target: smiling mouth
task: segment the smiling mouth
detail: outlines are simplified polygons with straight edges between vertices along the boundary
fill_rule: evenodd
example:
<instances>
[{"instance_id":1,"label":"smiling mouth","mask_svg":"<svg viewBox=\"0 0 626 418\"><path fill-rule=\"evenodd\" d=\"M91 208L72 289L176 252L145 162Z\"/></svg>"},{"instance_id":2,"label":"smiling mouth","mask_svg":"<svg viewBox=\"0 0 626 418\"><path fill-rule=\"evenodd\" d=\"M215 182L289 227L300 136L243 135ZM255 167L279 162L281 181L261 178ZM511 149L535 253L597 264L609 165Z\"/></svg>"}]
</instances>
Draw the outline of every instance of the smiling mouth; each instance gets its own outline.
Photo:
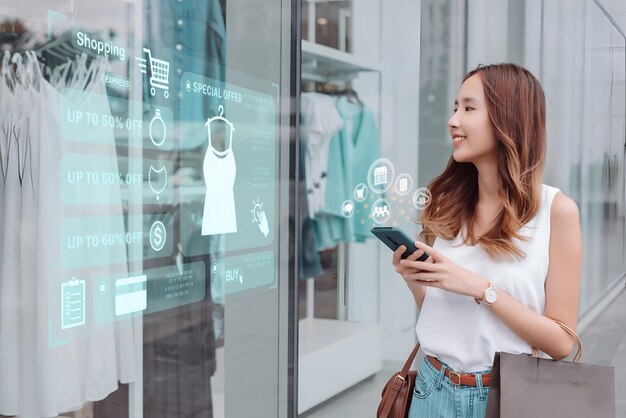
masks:
<instances>
[{"instance_id":1,"label":"smiling mouth","mask_svg":"<svg viewBox=\"0 0 626 418\"><path fill-rule=\"evenodd\" d=\"M460 143L464 141L465 139L466 141L466 137L458 136L460 137L457 137L453 138L453 142L455 145Z\"/></svg>"}]
</instances>

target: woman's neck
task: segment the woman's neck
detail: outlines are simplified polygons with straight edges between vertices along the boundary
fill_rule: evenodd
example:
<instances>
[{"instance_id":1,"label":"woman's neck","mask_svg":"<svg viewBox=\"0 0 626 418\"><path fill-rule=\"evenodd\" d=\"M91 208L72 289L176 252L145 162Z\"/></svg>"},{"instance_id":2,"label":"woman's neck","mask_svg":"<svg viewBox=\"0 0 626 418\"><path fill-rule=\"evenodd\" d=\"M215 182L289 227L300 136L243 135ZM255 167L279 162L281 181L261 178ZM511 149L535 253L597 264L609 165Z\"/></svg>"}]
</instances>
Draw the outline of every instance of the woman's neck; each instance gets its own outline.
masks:
<instances>
[{"instance_id":1,"label":"woman's neck","mask_svg":"<svg viewBox=\"0 0 626 418\"><path fill-rule=\"evenodd\" d=\"M483 162L479 164L475 164L478 174L478 194L479 192L478 200L479 204L487 207L495 205L499 205L498 193L500 188L500 184L497 169L497 165L496 161L492 161L488 162Z\"/></svg>"}]
</instances>

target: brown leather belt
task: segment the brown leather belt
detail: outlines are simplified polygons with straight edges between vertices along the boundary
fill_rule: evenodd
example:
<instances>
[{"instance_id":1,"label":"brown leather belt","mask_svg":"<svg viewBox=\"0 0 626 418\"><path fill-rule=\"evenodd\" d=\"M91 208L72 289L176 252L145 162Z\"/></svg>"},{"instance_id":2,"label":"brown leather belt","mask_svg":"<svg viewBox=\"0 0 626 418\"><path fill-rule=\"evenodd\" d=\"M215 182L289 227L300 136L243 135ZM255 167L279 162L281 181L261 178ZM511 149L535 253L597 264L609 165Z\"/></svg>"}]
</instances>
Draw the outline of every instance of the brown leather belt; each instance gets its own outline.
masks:
<instances>
[{"instance_id":1,"label":"brown leather belt","mask_svg":"<svg viewBox=\"0 0 626 418\"><path fill-rule=\"evenodd\" d=\"M476 386L476 374L470 373L459 373L452 371L448 368L446 368L444 375L453 383L459 385ZM426 356L429 362L440 372L442 365L435 357L430 356ZM491 375L490 373L486 373L482 375L482 381L483 387L487 387L490 385Z\"/></svg>"}]
</instances>

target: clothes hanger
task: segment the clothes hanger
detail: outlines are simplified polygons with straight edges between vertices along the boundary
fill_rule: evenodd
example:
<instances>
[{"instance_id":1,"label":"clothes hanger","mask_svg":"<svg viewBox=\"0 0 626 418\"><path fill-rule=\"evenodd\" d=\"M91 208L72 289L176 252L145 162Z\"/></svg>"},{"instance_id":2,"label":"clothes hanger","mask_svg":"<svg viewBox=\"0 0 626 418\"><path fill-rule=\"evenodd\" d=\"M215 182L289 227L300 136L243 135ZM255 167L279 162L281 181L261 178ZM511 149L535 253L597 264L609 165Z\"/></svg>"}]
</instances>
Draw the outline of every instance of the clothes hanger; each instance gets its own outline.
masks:
<instances>
[{"instance_id":1,"label":"clothes hanger","mask_svg":"<svg viewBox=\"0 0 626 418\"><path fill-rule=\"evenodd\" d=\"M62 90L66 87L68 78L72 65L72 61L68 59L65 63L57 66L50 70L50 67L46 66L45 67L50 73L49 77L50 83L54 88L58 90Z\"/></svg>"},{"instance_id":2,"label":"clothes hanger","mask_svg":"<svg viewBox=\"0 0 626 418\"><path fill-rule=\"evenodd\" d=\"M0 120L0 132L3 136L0 140L0 174L5 185L8 173L8 169L11 147L11 126L10 122L12 113L11 110L13 108L7 105L8 108L6 113L4 112L4 108L0 108L1 112L2 120ZM0 69L0 77L2 78L2 82L0 85L1 96L4 100L4 104L13 102L13 95L10 78L11 76L11 66L10 62L11 54L7 51L5 51L2 58L2 66Z\"/></svg>"}]
</instances>

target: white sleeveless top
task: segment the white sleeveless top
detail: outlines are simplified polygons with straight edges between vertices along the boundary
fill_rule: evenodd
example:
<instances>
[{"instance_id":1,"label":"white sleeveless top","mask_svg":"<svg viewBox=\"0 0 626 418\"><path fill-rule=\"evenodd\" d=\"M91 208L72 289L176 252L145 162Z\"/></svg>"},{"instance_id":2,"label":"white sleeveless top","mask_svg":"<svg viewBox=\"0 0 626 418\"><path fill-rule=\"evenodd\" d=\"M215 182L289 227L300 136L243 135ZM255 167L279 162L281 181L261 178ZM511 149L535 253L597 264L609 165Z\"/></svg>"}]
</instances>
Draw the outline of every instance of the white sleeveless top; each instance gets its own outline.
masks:
<instances>
[{"instance_id":1,"label":"white sleeveless top","mask_svg":"<svg viewBox=\"0 0 626 418\"><path fill-rule=\"evenodd\" d=\"M438 358L457 372L476 372L491 369L495 352L499 351L517 354L531 354L532 347L512 331L486 306L477 304L472 297L459 295L436 288L428 287L416 327L417 336L424 353ZM463 243L460 232L451 242L437 237L433 247L454 262L489 280L493 286L504 291L527 307L543 315L545 307L545 281L549 264L550 208L553 198L561 190L543 184L541 191L541 205L535 216L517 232L532 239L524 243L517 239L512 240L526 255L525 259L517 260L494 261L480 245L472 246ZM548 355L538 353L542 358Z\"/></svg>"}]
</instances>

